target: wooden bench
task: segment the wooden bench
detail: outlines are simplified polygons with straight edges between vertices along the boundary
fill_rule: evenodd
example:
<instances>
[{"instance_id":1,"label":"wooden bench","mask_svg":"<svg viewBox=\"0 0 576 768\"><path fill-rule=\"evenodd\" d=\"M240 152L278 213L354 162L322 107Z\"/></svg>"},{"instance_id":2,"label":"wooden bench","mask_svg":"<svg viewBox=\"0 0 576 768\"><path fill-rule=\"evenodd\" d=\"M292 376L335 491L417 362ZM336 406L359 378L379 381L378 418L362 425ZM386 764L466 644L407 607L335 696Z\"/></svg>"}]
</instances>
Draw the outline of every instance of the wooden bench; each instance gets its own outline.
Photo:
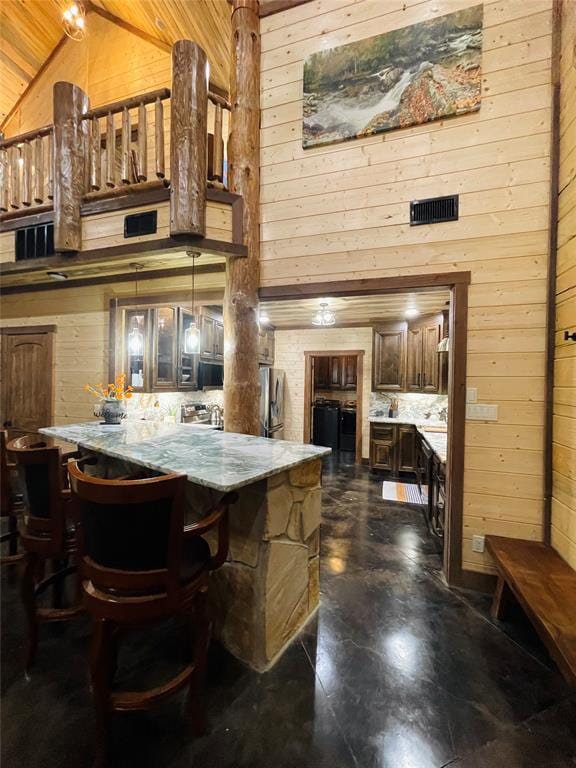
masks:
<instances>
[{"instance_id":1,"label":"wooden bench","mask_svg":"<svg viewBox=\"0 0 576 768\"><path fill-rule=\"evenodd\" d=\"M576 572L548 545L537 542L489 535L485 537L488 549L494 557L498 574L498 581L492 607L492 616L501 620L512 595L518 601L534 626L564 676L572 685L576 685Z\"/></svg>"}]
</instances>

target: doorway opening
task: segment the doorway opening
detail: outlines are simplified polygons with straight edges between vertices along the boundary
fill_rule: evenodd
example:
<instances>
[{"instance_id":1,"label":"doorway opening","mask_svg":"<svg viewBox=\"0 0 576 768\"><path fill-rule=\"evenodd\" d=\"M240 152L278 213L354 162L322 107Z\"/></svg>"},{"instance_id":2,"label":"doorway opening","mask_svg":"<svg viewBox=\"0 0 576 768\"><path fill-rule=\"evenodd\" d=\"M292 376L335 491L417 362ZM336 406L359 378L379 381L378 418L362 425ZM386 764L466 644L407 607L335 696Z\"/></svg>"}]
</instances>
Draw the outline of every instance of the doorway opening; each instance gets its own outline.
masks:
<instances>
[{"instance_id":1,"label":"doorway opening","mask_svg":"<svg viewBox=\"0 0 576 768\"><path fill-rule=\"evenodd\" d=\"M363 392L364 350L317 351L304 351L305 362L304 421L303 442L329 446L334 450L354 455L354 460L358 463L362 463L363 403Z\"/></svg>"},{"instance_id":2,"label":"doorway opening","mask_svg":"<svg viewBox=\"0 0 576 768\"><path fill-rule=\"evenodd\" d=\"M298 426L299 436L293 431L294 439L307 439L313 431L311 406L312 402L312 370L314 358L332 354L330 350L314 343L311 333L312 318L319 305L334 299L329 309L337 315L331 332L339 334L340 343L332 345L348 355L347 345L357 352L360 345L352 342L353 335L361 325L372 339L369 355L364 355L364 377L367 384L364 420L370 419L363 436L363 463L380 464L401 474L416 463L414 452L407 466L404 452L416 451L418 438L401 429L400 418L387 422L388 410L394 412L395 401L423 394L435 396L429 366L444 367L447 374L445 423L431 424L444 439L444 460L433 476L443 487L443 492L435 495L442 503L443 562L442 568L449 585L474 586L462 566L464 446L466 395L467 302L470 272L447 273L264 287L260 289L260 299L276 328L276 346L281 330L295 329L307 342L304 351L315 350L306 356L306 371L301 371L300 388L288 386L288 398L293 404L302 403L305 423ZM391 315L382 324L380 314L367 299L380 299L387 308L410 295L424 302L421 319L427 319L428 308L425 302L434 300L434 292L443 292L449 354L440 356L439 339L429 328L416 332L411 323L397 331L390 328ZM292 321L297 307L306 309L307 325ZM378 400L381 413L380 429L372 433L373 421L379 421L373 405ZM426 433L426 443L434 442L434 431ZM291 351L290 363L297 362L294 346ZM395 451L391 464L387 452L392 446ZM348 310L357 312L353 319L345 315ZM389 326L378 335L377 328L381 325ZM371 450L368 460L365 453L369 442ZM432 357L433 338L437 343ZM435 408L439 420L441 408Z\"/></svg>"}]
</instances>

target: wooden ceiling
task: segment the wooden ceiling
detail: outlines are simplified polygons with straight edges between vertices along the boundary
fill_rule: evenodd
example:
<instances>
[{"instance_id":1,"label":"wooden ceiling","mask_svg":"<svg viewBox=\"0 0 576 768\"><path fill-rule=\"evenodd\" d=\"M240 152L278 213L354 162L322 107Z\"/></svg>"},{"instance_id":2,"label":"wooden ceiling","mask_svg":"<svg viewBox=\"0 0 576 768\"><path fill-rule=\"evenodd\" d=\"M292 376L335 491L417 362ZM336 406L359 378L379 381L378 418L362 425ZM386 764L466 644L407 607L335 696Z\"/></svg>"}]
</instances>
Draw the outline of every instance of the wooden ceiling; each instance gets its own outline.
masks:
<instances>
[{"instance_id":1,"label":"wooden ceiling","mask_svg":"<svg viewBox=\"0 0 576 768\"><path fill-rule=\"evenodd\" d=\"M436 313L448 308L447 303L451 294L446 289L410 293L393 293L385 295L292 300L282 301L261 301L260 312L269 318L269 323L277 328L315 328L312 323L312 318L319 308L321 302L327 302L330 310L336 314L336 326L369 325L375 320L391 321L405 319L405 313L408 308L416 308L421 316Z\"/></svg>"},{"instance_id":2,"label":"wooden ceiling","mask_svg":"<svg viewBox=\"0 0 576 768\"><path fill-rule=\"evenodd\" d=\"M100 13L110 20L124 26L129 25L144 33L150 41L157 41L161 47L171 46L178 39L186 38L194 40L206 51L210 64L211 83L228 92L229 85L230 7L226 0L91 0L82 0L89 14L87 20L87 32L91 31L89 21L91 12ZM0 0L0 123L4 120L59 43L63 35L61 20L62 11L70 4L67 0Z\"/></svg>"}]
</instances>

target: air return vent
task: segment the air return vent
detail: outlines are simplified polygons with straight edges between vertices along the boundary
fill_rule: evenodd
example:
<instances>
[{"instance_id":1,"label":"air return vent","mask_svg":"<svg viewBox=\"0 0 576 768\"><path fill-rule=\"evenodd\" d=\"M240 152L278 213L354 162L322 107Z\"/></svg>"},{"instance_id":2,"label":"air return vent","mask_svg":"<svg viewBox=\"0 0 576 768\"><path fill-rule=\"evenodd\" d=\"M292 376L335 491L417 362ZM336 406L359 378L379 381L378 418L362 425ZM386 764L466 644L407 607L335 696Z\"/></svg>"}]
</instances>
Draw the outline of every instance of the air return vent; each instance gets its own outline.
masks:
<instances>
[{"instance_id":1,"label":"air return vent","mask_svg":"<svg viewBox=\"0 0 576 768\"><path fill-rule=\"evenodd\" d=\"M157 233L157 210L125 216L124 222L124 238L128 238Z\"/></svg>"},{"instance_id":2,"label":"air return vent","mask_svg":"<svg viewBox=\"0 0 576 768\"><path fill-rule=\"evenodd\" d=\"M412 201L410 204L410 222L411 226L437 223L447 221L453 221L458 219L458 195L434 198L418 201Z\"/></svg>"},{"instance_id":3,"label":"air return vent","mask_svg":"<svg viewBox=\"0 0 576 768\"><path fill-rule=\"evenodd\" d=\"M41 258L54 255L54 227L52 223L23 228L16 230L16 241L15 245L16 261L30 259Z\"/></svg>"}]
</instances>

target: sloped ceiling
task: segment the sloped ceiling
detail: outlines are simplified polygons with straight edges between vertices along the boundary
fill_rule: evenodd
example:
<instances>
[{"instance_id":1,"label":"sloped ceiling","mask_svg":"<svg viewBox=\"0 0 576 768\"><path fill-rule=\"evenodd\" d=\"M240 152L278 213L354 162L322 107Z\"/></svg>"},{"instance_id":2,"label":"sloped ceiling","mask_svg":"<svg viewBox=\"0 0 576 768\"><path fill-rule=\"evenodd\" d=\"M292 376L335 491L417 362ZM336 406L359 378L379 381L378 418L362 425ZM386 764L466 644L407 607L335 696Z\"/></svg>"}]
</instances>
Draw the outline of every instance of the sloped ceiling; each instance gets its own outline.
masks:
<instances>
[{"instance_id":1,"label":"sloped ceiling","mask_svg":"<svg viewBox=\"0 0 576 768\"><path fill-rule=\"evenodd\" d=\"M210 63L211 81L220 88L227 91L229 87L230 8L226 0L95 0L83 3L88 12L87 27L89 33L90 13L103 13L111 21L131 26L145 34L147 38L169 46L179 39L186 38L194 40L206 51ZM70 3L65 0L0 0L0 125L61 40L63 32L60 19L63 11Z\"/></svg>"}]
</instances>

